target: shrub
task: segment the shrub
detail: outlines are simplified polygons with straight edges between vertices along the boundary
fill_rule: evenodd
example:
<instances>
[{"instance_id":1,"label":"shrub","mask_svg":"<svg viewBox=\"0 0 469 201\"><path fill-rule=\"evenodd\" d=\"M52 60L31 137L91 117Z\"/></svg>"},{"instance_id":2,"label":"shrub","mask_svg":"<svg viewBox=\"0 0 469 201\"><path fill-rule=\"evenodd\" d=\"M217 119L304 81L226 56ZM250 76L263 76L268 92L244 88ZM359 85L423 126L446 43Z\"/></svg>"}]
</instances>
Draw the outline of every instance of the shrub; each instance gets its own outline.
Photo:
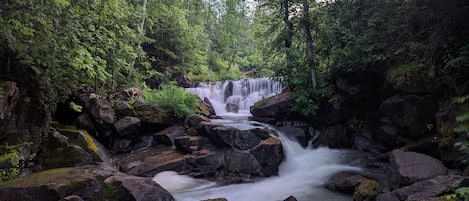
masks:
<instances>
[{"instance_id":1,"label":"shrub","mask_svg":"<svg viewBox=\"0 0 469 201\"><path fill-rule=\"evenodd\" d=\"M197 96L191 93L186 91L182 88L176 86L174 82L167 84L162 84L160 90L154 90L146 88L144 97L145 101L149 103L156 104L162 107L173 111L176 117L183 118L188 115L193 114L198 112L198 108L199 100Z\"/></svg>"}]
</instances>

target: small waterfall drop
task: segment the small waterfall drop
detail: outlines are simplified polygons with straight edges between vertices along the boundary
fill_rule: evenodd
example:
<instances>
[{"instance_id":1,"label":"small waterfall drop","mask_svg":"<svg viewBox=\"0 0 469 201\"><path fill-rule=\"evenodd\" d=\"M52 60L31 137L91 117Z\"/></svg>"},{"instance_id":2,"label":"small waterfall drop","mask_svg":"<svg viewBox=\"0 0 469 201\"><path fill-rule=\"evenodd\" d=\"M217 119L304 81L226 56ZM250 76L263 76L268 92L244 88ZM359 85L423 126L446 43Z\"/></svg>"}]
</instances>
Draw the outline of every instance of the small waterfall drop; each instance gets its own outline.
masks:
<instances>
[{"instance_id":1,"label":"small waterfall drop","mask_svg":"<svg viewBox=\"0 0 469 201\"><path fill-rule=\"evenodd\" d=\"M208 98L211 102L217 115L222 116L250 116L250 106L259 101L265 98L267 98L282 92L283 88L282 82L280 81L268 78L258 78L256 79L249 79L229 81L222 81L211 83L199 83L197 87L185 89L186 90L199 96L201 99ZM227 104L235 104L239 109L237 113L227 112L226 107Z\"/></svg>"}]
</instances>

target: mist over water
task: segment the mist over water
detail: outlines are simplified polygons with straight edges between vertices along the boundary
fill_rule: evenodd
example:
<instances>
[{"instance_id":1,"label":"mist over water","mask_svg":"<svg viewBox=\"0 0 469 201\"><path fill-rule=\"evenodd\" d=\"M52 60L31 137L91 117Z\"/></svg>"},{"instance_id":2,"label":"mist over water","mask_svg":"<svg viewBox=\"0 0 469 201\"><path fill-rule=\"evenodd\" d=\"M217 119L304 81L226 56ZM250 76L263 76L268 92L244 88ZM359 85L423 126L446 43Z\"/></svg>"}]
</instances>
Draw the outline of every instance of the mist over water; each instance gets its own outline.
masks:
<instances>
[{"instance_id":1,"label":"mist over water","mask_svg":"<svg viewBox=\"0 0 469 201\"><path fill-rule=\"evenodd\" d=\"M163 172L156 175L153 179L167 190L179 201L197 201L218 198L225 198L231 201L281 201L292 195L301 201L350 201L352 197L328 191L321 186L335 173L346 170L359 170L359 168L347 165L344 160L348 156L348 151L323 148L314 149L302 147L296 140L290 138L283 133L279 132L279 138L282 142L285 158L279 168L278 176L274 176L266 178L255 178L253 183L236 184L221 186L214 182L202 179L196 179L183 175L179 175L175 172ZM256 102L270 96L280 93L282 89L281 83L264 78L260 79L237 81L231 81L233 85L232 94L226 92L228 86L227 82L221 82L209 84L200 84L198 88L193 88L188 90L202 98L207 97L215 108L216 113L225 119L219 120L211 120L217 123L243 130L258 127L273 127L258 122L248 121L246 117L250 116L249 107ZM238 114L225 112L224 105L230 101L241 106Z\"/></svg>"}]
</instances>

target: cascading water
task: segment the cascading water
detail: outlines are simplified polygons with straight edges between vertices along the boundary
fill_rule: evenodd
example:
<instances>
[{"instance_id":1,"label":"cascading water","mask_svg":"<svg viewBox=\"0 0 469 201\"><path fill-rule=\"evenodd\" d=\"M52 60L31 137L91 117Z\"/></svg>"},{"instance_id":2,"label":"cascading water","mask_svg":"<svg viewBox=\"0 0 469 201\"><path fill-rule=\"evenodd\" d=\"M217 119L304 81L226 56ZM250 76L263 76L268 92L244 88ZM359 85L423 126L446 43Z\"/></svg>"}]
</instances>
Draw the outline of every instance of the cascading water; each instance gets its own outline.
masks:
<instances>
[{"instance_id":1,"label":"cascading water","mask_svg":"<svg viewBox=\"0 0 469 201\"><path fill-rule=\"evenodd\" d=\"M281 81L275 80L268 78L259 78L255 79L249 79L230 81L223 81L211 83L199 83L197 88L189 88L186 90L197 95L203 100L206 96L211 102L217 115L222 116L236 116L235 113L226 111L226 106L228 103L236 105L239 109L236 114L239 116L250 116L250 106L263 99L281 93L283 89Z\"/></svg>"},{"instance_id":2,"label":"cascading water","mask_svg":"<svg viewBox=\"0 0 469 201\"><path fill-rule=\"evenodd\" d=\"M173 194L177 201L195 201L218 198L225 198L231 201L246 201L283 200L292 194L299 200L309 200L342 201L351 200L350 197L328 191L321 186L332 174L345 170L358 170L358 168L344 164L344 159L347 155L347 151L324 148L315 149L302 147L296 140L289 138L286 134L279 132L286 159L282 163L279 168L278 176L257 179L252 183L236 184L225 186L220 186L213 182L202 179L196 179L173 172L163 172L156 175L153 179ZM226 93L227 82L221 82L213 84L200 84L198 88L188 90L203 98L208 97L212 103L218 104L217 115L223 116L238 115L224 111L223 105L233 100L240 105L240 110L244 115L249 116L249 107L257 101L263 99L259 96L268 97L281 92L281 84L267 79L257 79L253 80L231 81L234 93ZM258 122L248 121L246 117L242 120L238 119L234 120L221 119L214 122L243 130L250 129L254 127L273 127ZM266 86L270 82L277 86Z\"/></svg>"}]
</instances>

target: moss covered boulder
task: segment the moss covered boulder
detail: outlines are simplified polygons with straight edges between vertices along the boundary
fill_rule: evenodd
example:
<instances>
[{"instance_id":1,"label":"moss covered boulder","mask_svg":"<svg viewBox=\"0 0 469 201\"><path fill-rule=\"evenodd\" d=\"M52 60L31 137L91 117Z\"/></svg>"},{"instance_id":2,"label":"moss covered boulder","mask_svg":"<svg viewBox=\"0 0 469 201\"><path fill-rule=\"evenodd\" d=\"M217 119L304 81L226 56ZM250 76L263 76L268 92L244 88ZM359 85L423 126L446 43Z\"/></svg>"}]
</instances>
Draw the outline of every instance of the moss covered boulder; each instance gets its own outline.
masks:
<instances>
[{"instance_id":1,"label":"moss covered boulder","mask_svg":"<svg viewBox=\"0 0 469 201\"><path fill-rule=\"evenodd\" d=\"M114 173L110 170L104 170L96 166L83 166L81 167L52 169L13 180L0 184L0 201L22 200L23 201L50 201L57 200L72 195L76 195L80 197L84 200L90 200L102 196L104 186L102 180Z\"/></svg>"}]
</instances>

